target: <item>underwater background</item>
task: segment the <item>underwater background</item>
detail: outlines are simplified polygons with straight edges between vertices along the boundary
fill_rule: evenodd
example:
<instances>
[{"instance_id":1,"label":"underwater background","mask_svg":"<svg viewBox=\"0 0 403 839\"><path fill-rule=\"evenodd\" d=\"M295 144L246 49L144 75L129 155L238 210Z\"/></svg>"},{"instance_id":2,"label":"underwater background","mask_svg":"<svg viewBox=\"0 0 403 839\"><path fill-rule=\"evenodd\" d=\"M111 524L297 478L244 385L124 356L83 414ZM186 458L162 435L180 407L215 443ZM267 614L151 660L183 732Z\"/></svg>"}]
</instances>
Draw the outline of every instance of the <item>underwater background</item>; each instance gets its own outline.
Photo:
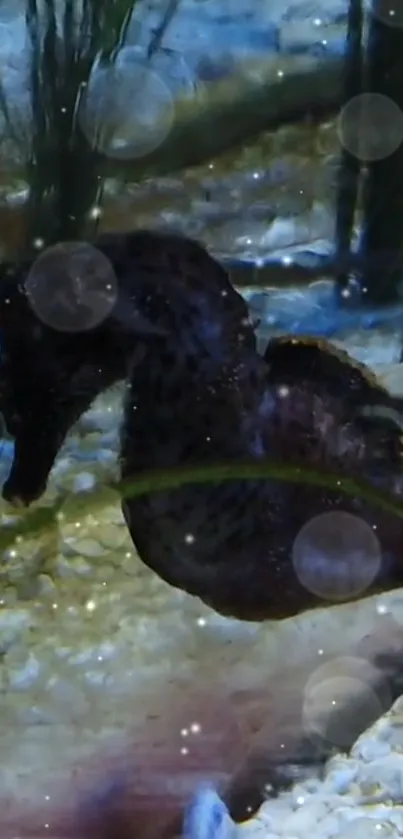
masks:
<instances>
[{"instance_id":1,"label":"underwater background","mask_svg":"<svg viewBox=\"0 0 403 839\"><path fill-rule=\"evenodd\" d=\"M0 339L1 485L7 483L20 427L7 421L6 394L35 390L36 365L5 382L9 349L33 359L38 335L28 337L19 310L9 327L8 275L29 269L36 319L54 329L52 294L61 291L61 312L67 318L63 282L70 283L76 245L52 252L59 242L94 241L97 235L143 229L195 238L227 269L229 280L246 301L261 355L269 340L285 334L326 339L351 355L340 390L349 388L348 370L363 362L396 402L373 413L394 425L389 437L400 436L403 393L400 206L403 127L400 92L403 16L394 3L320 0L154 0L0 0L0 280ZM339 547L334 529L302 546L302 555L321 554L302 584L320 594L315 608L288 617L251 622L220 614L196 596L169 584L139 559L120 505L120 452L126 385L119 381L97 397L62 441L44 493L25 510L2 498L0 533L0 839L170 839L223 839L240 834L270 838L403 836L402 675L403 602L398 580L364 599L321 592L321 561L340 562L347 581L370 563L374 542L356 540L354 522L341 519L335 526L346 531ZM391 455L397 483L393 511L401 518L399 455ZM27 454L30 467L41 460L42 442L34 441ZM163 400L150 405L150 426L167 406ZM98 309L83 330L99 326L103 313ZM255 508L249 508L252 554ZM75 330L64 323L60 331L76 340ZM41 412L43 381L33 407ZM297 365L293 377L304 380L305 370ZM371 97L349 110L354 97ZM53 344L45 350L52 369ZM94 262L98 278L105 264ZM37 422L32 408L26 423ZM42 260L51 252L50 269Z\"/></svg>"}]
</instances>

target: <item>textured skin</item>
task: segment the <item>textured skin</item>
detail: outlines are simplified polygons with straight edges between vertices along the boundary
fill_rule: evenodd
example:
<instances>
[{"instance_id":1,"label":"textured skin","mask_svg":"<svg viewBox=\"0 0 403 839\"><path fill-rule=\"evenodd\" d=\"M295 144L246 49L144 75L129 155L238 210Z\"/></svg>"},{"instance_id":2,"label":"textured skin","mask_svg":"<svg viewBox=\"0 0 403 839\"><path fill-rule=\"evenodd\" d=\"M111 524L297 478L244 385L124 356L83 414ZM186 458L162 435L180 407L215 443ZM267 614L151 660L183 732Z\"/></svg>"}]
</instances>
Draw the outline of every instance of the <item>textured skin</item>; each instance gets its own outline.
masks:
<instances>
[{"instance_id":1,"label":"textured skin","mask_svg":"<svg viewBox=\"0 0 403 839\"><path fill-rule=\"evenodd\" d=\"M147 469L183 465L203 465L219 461L288 460L372 479L393 491L399 490L400 429L395 421L398 406L366 371L323 344L291 339L269 343L264 359L257 354L255 338L244 301L232 287L225 272L199 245L183 238L152 233L103 236L97 244L112 261L120 284L118 309L97 329L83 335L60 335L36 322L21 288L5 283L0 313L0 327L3 338L2 407L8 429L16 438L15 460L4 490L5 497L29 503L43 492L51 466L67 430L98 393L120 378L129 378L121 440L121 469L123 478L131 478ZM301 584L291 562L292 545L303 524L324 511L339 509L357 514L376 527L383 553L379 574L362 596L402 584L402 523L394 517L371 509L361 502L327 490L261 481L235 481L217 485L192 486L124 501L123 513L141 559L167 582L201 598L219 612L248 620L279 619L325 603ZM139 317L163 334L141 337L134 321ZM376 414L362 417L363 407L375 406Z\"/></svg>"},{"instance_id":2,"label":"textured skin","mask_svg":"<svg viewBox=\"0 0 403 839\"><path fill-rule=\"evenodd\" d=\"M33 312L23 288L30 264L3 264L0 269L0 325L1 339L0 408L9 431L15 438L15 459L9 479L4 488L4 495L9 501L17 497L27 505L40 497L45 489L48 476L58 451L69 429L89 406L98 394L128 375L128 365L135 352L142 351L143 340L158 340L158 336L148 335L139 320L135 297L137 283L142 284L142 271L149 271L149 265L160 258L160 271L164 268L163 260L171 255L172 262L186 259L189 265L195 264L208 275L210 284L217 273L217 297L225 290L236 298L237 320L247 316L247 309L241 297L233 292L225 273L198 244L175 236L158 236L144 231L131 235L102 235L97 242L100 249L112 262L118 278L119 297L112 313L99 327L90 331L66 335L51 329L39 321Z\"/></svg>"}]
</instances>

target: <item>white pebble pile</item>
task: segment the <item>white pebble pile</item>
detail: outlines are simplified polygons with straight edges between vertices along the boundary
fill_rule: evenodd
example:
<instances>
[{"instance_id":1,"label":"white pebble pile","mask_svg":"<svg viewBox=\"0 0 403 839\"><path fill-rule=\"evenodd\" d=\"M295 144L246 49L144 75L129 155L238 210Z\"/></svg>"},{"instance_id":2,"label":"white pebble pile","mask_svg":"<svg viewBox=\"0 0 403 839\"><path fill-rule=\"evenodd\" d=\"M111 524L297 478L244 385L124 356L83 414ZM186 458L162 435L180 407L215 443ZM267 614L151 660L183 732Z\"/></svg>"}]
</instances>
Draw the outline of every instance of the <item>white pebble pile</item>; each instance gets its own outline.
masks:
<instances>
[{"instance_id":1,"label":"white pebble pile","mask_svg":"<svg viewBox=\"0 0 403 839\"><path fill-rule=\"evenodd\" d=\"M238 828L232 821L223 803L213 790L202 788L191 803L184 820L183 839L230 839L235 836L239 839L355 839L396 839L403 836L403 697L397 701L389 712L359 738L349 754L335 756L328 762L323 780L312 779L297 785L290 791L262 805L256 817Z\"/></svg>"}]
</instances>

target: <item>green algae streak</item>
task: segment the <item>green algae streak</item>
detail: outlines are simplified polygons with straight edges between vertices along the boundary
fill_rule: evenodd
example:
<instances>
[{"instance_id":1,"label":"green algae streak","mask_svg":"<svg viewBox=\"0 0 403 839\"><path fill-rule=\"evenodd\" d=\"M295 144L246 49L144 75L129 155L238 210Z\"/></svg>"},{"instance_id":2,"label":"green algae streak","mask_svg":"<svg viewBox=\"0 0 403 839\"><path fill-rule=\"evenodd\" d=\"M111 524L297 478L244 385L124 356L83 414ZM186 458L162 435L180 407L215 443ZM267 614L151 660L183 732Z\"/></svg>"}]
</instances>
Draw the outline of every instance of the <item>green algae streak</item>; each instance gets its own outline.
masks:
<instances>
[{"instance_id":1,"label":"green algae streak","mask_svg":"<svg viewBox=\"0 0 403 839\"><path fill-rule=\"evenodd\" d=\"M221 464L207 467L179 468L146 472L131 481L105 484L102 488L86 492L62 494L52 506L40 506L22 514L11 515L9 523L2 526L0 533L0 549L4 550L14 546L16 539L23 537L37 537L58 526L61 520L65 524L87 514L94 514L105 505L105 491L110 495L116 495L116 502L121 498L139 496L178 488L187 484L218 483L230 480L268 480L314 486L335 491L349 497L359 498L379 509L403 518L403 499L398 499L391 494L359 479L290 464L268 463Z\"/></svg>"}]
</instances>

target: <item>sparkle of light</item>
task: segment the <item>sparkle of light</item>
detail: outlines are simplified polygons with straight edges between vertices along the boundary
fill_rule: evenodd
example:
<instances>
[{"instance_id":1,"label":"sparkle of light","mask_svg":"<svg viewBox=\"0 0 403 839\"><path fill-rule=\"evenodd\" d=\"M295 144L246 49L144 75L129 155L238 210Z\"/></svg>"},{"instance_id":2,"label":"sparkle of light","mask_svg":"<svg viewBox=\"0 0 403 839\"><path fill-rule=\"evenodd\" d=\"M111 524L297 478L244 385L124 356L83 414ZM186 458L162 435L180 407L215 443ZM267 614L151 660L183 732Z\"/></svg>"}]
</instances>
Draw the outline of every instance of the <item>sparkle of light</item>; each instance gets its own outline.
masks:
<instances>
[{"instance_id":1,"label":"sparkle of light","mask_svg":"<svg viewBox=\"0 0 403 839\"><path fill-rule=\"evenodd\" d=\"M103 212L100 206L94 206L90 211L89 215L92 220L96 220L100 218Z\"/></svg>"},{"instance_id":2,"label":"sparkle of light","mask_svg":"<svg viewBox=\"0 0 403 839\"><path fill-rule=\"evenodd\" d=\"M196 722L191 724L190 729L191 733L196 734L201 732L201 728L200 724Z\"/></svg>"}]
</instances>

